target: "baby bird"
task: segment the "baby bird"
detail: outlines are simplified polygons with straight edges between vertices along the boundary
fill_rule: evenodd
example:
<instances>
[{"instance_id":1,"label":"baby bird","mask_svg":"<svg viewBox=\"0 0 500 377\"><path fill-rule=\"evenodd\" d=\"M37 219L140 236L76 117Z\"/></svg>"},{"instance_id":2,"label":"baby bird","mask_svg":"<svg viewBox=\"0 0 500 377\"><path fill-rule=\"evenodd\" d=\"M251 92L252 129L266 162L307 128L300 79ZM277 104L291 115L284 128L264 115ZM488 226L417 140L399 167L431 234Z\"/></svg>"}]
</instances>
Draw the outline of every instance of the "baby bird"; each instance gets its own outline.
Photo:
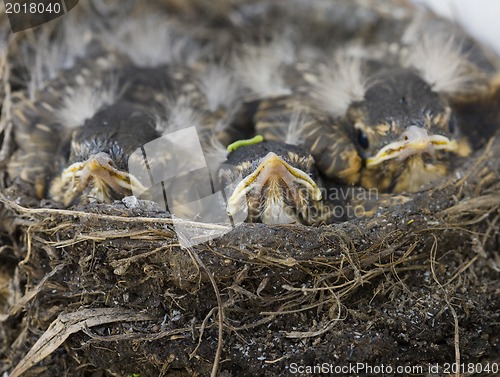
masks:
<instances>
[{"instance_id":1,"label":"baby bird","mask_svg":"<svg viewBox=\"0 0 500 377\"><path fill-rule=\"evenodd\" d=\"M69 157L65 169L52 181L49 193L51 198L62 203L68 207L84 197L108 203L130 195L134 192L145 191L138 179L132 175L128 173L128 160L132 153L143 145L160 136L155 127L155 120L149 112L129 102L119 101L102 109L80 127L74 130L71 137Z\"/></svg>"},{"instance_id":2,"label":"baby bird","mask_svg":"<svg viewBox=\"0 0 500 377\"><path fill-rule=\"evenodd\" d=\"M279 142L263 142L253 145L244 145L229 153L219 172L219 177L222 187L236 180L237 175L243 178L231 191L227 198L227 212L231 217L241 211L248 211L246 221L270 224L302 223L308 225L330 222L335 219L335 213L323 198L323 187L315 165L314 159L305 149L293 145Z\"/></svg>"},{"instance_id":3,"label":"baby bird","mask_svg":"<svg viewBox=\"0 0 500 377\"><path fill-rule=\"evenodd\" d=\"M453 165L453 161L458 157L466 157L470 152L469 144L461 136L458 127L456 115L445 97L433 91L431 86L412 70L396 68L379 71L372 79L376 82L366 92L362 101L352 102L343 121L352 144L359 159L351 158L358 166L347 179L368 188L374 187L384 192L416 192L424 185L448 174Z\"/></svg>"}]
</instances>

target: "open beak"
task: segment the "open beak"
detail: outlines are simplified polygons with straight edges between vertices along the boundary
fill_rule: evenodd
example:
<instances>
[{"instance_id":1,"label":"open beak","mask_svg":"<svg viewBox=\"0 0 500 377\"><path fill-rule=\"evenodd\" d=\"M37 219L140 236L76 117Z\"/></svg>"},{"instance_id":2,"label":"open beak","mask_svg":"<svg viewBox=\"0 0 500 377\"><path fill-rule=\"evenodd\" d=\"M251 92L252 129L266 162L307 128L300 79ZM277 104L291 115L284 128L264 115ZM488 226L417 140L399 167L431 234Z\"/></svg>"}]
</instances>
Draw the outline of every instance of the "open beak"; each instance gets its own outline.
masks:
<instances>
[{"instance_id":1,"label":"open beak","mask_svg":"<svg viewBox=\"0 0 500 377\"><path fill-rule=\"evenodd\" d=\"M105 202L110 202L117 198L124 197L130 195L134 192L141 192L145 190L139 181L133 176L126 172L116 169L110 156L107 153L101 152L91 156L88 160L82 162L78 162L71 165L62 172L59 185L66 192L60 193L62 201L68 207L77 197L85 192L90 197Z\"/></svg>"},{"instance_id":2,"label":"open beak","mask_svg":"<svg viewBox=\"0 0 500 377\"><path fill-rule=\"evenodd\" d=\"M247 205L247 200L258 204L262 222L269 224L279 224L295 222L296 218L292 214L296 211L306 210L308 200L317 201L321 200L322 194L320 189L310 176L301 170L291 166L275 153L271 152L264 157L255 171L242 180L237 186L228 200L227 207L228 214L233 216Z\"/></svg>"},{"instance_id":3,"label":"open beak","mask_svg":"<svg viewBox=\"0 0 500 377\"><path fill-rule=\"evenodd\" d=\"M455 152L458 148L458 143L447 138L447 137L439 135L429 135L426 129L415 126L410 126L407 131L404 132L401 139L395 142L391 143L380 149L376 155L367 159L366 164L367 168L373 167L378 165L384 161L397 158L403 160L413 155L424 153L428 153L433 155L434 151L441 150Z\"/></svg>"}]
</instances>

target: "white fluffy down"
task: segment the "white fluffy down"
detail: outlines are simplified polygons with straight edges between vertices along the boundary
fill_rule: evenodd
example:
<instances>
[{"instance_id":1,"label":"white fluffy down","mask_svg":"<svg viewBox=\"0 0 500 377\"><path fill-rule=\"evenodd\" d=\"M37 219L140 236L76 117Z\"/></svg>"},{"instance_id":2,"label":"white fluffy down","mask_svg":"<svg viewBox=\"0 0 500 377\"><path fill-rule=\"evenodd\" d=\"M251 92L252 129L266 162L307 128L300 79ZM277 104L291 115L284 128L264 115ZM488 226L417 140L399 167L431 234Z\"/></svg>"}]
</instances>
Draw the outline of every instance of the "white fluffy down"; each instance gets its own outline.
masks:
<instances>
[{"instance_id":1,"label":"white fluffy down","mask_svg":"<svg viewBox=\"0 0 500 377\"><path fill-rule=\"evenodd\" d=\"M319 105L322 109L335 116L343 116L351 102L355 101L359 101L363 99L367 88L367 81L362 72L362 61L359 57L353 56L345 50L339 50L334 56L332 62L320 70L320 78L315 84L316 93L313 94L317 97Z\"/></svg>"},{"instance_id":2,"label":"white fluffy down","mask_svg":"<svg viewBox=\"0 0 500 377\"><path fill-rule=\"evenodd\" d=\"M118 29L105 35L108 42L129 57L136 65L145 67L163 64L176 63L181 62L190 64L197 60L202 52L200 46L188 35L181 35L179 32L179 25L170 20L166 20L164 16L152 14L138 19L131 19L122 23Z\"/></svg>"},{"instance_id":3,"label":"white fluffy down","mask_svg":"<svg viewBox=\"0 0 500 377\"><path fill-rule=\"evenodd\" d=\"M304 125L304 115L298 111L292 114L287 130L285 140L287 144L297 145L301 145L303 127Z\"/></svg>"},{"instance_id":4,"label":"white fluffy down","mask_svg":"<svg viewBox=\"0 0 500 377\"><path fill-rule=\"evenodd\" d=\"M68 128L73 128L81 126L85 120L91 118L102 107L112 104L119 97L119 91L115 82L112 79L111 82L105 85L97 85L93 87L89 86L82 86L68 92L64 97L62 106L57 112L56 116L63 125Z\"/></svg>"},{"instance_id":5,"label":"white fluffy down","mask_svg":"<svg viewBox=\"0 0 500 377\"><path fill-rule=\"evenodd\" d=\"M205 97L210 111L215 112L220 108L231 109L237 102L241 95L241 89L239 83L235 78L231 71L220 66L211 65L207 70L200 74L199 83L200 83L200 87Z\"/></svg>"},{"instance_id":6,"label":"white fluffy down","mask_svg":"<svg viewBox=\"0 0 500 377\"><path fill-rule=\"evenodd\" d=\"M284 78L284 70L287 65L292 64L296 56L290 43L285 40L276 40L267 45L257 46L246 45L242 49L242 54L234 57L234 64L237 76L240 78L244 86L250 89L253 93L259 97L271 97L291 94L291 90L286 84Z\"/></svg>"},{"instance_id":7,"label":"white fluffy down","mask_svg":"<svg viewBox=\"0 0 500 377\"><path fill-rule=\"evenodd\" d=\"M36 91L44 88L49 81L55 78L56 74L62 69L67 69L73 66L77 58L85 54L87 46L91 40L93 34L86 27L77 21L73 15L67 15L64 19L60 33L56 38L58 42L54 43L50 30L45 28L40 28L33 53L27 53L25 56L26 65L30 68L29 94L31 99L34 99Z\"/></svg>"},{"instance_id":8,"label":"white fluffy down","mask_svg":"<svg viewBox=\"0 0 500 377\"><path fill-rule=\"evenodd\" d=\"M474 79L471 68L466 55L462 54L460 41L452 34L431 34L423 32L417 42L409 46L409 53L403 64L413 67L418 70L423 78L431 85L434 90L439 92L454 93L466 91L468 87Z\"/></svg>"},{"instance_id":9,"label":"white fluffy down","mask_svg":"<svg viewBox=\"0 0 500 377\"><path fill-rule=\"evenodd\" d=\"M164 135L185 128L193 126L199 128L203 123L202 121L203 117L187 99L186 97L180 97L166 104L167 113L169 114L167 119L158 119L156 126L157 131Z\"/></svg>"}]
</instances>

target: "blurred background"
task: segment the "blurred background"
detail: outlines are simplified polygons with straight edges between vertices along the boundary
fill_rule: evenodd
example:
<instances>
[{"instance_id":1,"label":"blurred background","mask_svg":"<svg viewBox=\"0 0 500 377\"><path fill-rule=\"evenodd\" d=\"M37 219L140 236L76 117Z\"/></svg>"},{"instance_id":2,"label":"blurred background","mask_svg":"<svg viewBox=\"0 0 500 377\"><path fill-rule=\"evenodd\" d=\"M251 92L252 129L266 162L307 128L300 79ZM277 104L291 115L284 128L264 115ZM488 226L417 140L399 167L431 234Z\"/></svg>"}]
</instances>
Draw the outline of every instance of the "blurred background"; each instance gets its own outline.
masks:
<instances>
[{"instance_id":1,"label":"blurred background","mask_svg":"<svg viewBox=\"0 0 500 377\"><path fill-rule=\"evenodd\" d=\"M481 41L487 44L500 54L500 0L412 0L414 3L426 5L440 15L454 20L459 23L474 36Z\"/></svg>"}]
</instances>

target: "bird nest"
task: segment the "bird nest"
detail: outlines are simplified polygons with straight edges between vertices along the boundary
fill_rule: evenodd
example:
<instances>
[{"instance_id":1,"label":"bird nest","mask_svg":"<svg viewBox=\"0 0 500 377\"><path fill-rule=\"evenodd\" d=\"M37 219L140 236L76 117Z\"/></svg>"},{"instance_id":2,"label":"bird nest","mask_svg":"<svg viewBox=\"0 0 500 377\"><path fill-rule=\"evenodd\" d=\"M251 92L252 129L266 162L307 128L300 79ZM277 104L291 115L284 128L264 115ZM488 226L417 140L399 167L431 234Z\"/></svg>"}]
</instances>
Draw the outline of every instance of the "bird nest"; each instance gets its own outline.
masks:
<instances>
[{"instance_id":1,"label":"bird nest","mask_svg":"<svg viewBox=\"0 0 500 377\"><path fill-rule=\"evenodd\" d=\"M498 247L500 143L494 139L450 179L415 195L411 202L385 210L375 217L318 227L295 225L271 226L259 224L243 224L223 236L187 249L181 248L171 218L147 208L128 209L122 202L111 205L94 204L72 210L48 208L28 208L21 192L2 193L0 199L3 207L2 288L3 294L1 323L3 368L12 370L11 376L68 373L79 376L96 369L114 375L154 375L175 371L179 374L208 374L212 370L279 375L289 367L318 365L325 362L335 365L360 362L373 366L394 363L396 353L400 363L417 366L437 363L494 361L498 326ZM202 232L214 230L215 225L185 224Z\"/></svg>"},{"instance_id":2,"label":"bird nest","mask_svg":"<svg viewBox=\"0 0 500 377\"><path fill-rule=\"evenodd\" d=\"M411 367L415 374L445 371L446 363L473 363L485 368L498 361L499 292L500 137L492 138L448 178L416 194L405 204L381 207L377 215L324 226L241 224L222 236L188 248L181 247L172 219L165 213L142 202L132 208L119 201L111 205L90 204L69 210L56 208L53 203L35 201L22 186L6 187L5 164L11 152L10 93L9 78L3 75L2 137L2 168L4 189L0 194L0 348L0 372L10 372L10 376L73 375L153 376L162 375L280 375L322 367L337 373L335 368L356 365L357 369L348 373L363 374L376 367ZM220 225L187 223L183 224L203 235L220 230Z\"/></svg>"}]
</instances>

